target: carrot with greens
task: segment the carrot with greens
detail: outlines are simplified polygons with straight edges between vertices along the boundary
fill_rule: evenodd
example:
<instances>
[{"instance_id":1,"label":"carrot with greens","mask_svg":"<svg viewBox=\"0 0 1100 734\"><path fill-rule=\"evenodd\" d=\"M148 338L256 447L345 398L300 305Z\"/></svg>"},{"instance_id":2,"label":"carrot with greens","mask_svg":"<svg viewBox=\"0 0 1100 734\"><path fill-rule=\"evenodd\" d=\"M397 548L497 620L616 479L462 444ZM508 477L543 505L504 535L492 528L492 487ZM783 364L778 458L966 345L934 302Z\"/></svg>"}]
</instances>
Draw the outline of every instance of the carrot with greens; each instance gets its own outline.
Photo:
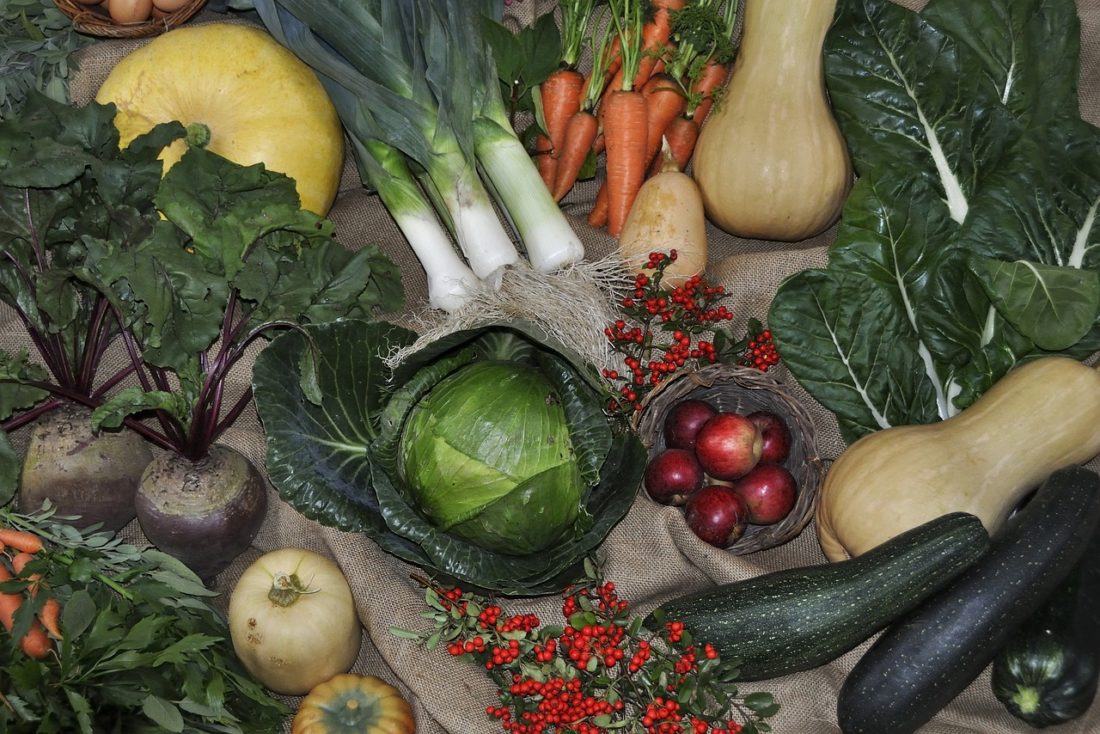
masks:
<instances>
[{"instance_id":1,"label":"carrot with greens","mask_svg":"<svg viewBox=\"0 0 1100 734\"><path fill-rule=\"evenodd\" d=\"M686 99L678 85L665 74L659 74L650 78L641 90L646 100L647 108L647 125L646 164L648 165L654 161L661 147L661 141L670 123L683 113L686 107Z\"/></svg>"},{"instance_id":2,"label":"carrot with greens","mask_svg":"<svg viewBox=\"0 0 1100 734\"><path fill-rule=\"evenodd\" d=\"M595 7L595 0L565 0L559 4L562 20L560 33L562 41L559 68L552 72L540 86L543 118L546 124L545 130L552 144L552 155L556 163L563 146L566 129L572 116L580 110L585 91L586 78L577 68L583 49L589 23Z\"/></svg>"},{"instance_id":3,"label":"carrot with greens","mask_svg":"<svg viewBox=\"0 0 1100 734\"><path fill-rule=\"evenodd\" d=\"M621 40L622 54L622 86L611 90L605 101L604 133L606 142L606 176L608 192L608 233L615 237L619 235L637 193L645 179L646 169L647 110L644 95L632 85L641 59L641 41L640 34L642 10L641 0L611 0L615 28Z\"/></svg>"},{"instance_id":4,"label":"carrot with greens","mask_svg":"<svg viewBox=\"0 0 1100 734\"><path fill-rule=\"evenodd\" d=\"M587 158L593 151L594 142L599 133L599 122L594 110L603 93L603 75L600 70L606 67L609 47L610 31L592 35L593 57L593 69L586 82L584 94L580 107L571 117L566 129L560 155L558 156L557 171L552 192L554 200L560 201L574 186Z\"/></svg>"},{"instance_id":5,"label":"carrot with greens","mask_svg":"<svg viewBox=\"0 0 1100 734\"><path fill-rule=\"evenodd\" d=\"M673 13L681 10L684 6L684 0L653 0L650 5L650 17L641 24L641 47L636 68L633 69L633 87L640 89L654 73L660 70L671 50L672 22ZM620 65L609 85L609 92L623 87L624 65Z\"/></svg>"},{"instance_id":6,"label":"carrot with greens","mask_svg":"<svg viewBox=\"0 0 1100 734\"><path fill-rule=\"evenodd\" d=\"M52 649L52 643L45 629L37 619L34 619L26 634L22 638L20 642L22 651L30 657L36 659L41 659L46 657Z\"/></svg>"},{"instance_id":7,"label":"carrot with greens","mask_svg":"<svg viewBox=\"0 0 1100 734\"><path fill-rule=\"evenodd\" d=\"M40 551L43 546L41 538L32 533L11 528L0 528L0 548L5 547L9 547L19 551L30 553L36 553Z\"/></svg>"},{"instance_id":8,"label":"carrot with greens","mask_svg":"<svg viewBox=\"0 0 1100 734\"><path fill-rule=\"evenodd\" d=\"M711 58L703 67L699 76L692 84L689 95L692 107L691 114L692 118L698 125L702 125L724 87L729 74L730 67L728 63Z\"/></svg>"}]
</instances>

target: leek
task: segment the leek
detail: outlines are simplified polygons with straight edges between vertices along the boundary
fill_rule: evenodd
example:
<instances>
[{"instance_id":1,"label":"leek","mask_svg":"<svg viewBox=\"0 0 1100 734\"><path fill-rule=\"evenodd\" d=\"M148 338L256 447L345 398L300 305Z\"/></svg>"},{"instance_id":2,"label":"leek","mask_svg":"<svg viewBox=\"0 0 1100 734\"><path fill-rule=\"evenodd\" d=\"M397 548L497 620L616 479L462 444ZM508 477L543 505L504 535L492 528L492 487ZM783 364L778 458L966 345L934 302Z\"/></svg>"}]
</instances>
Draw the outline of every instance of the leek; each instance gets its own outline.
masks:
<instances>
[{"instance_id":1,"label":"leek","mask_svg":"<svg viewBox=\"0 0 1100 734\"><path fill-rule=\"evenodd\" d=\"M497 286L504 269L519 262L519 255L495 210L493 200L479 177L473 149L472 118L441 105L433 93L419 49L418 2L367 0L256 0L255 6L267 28L312 67L360 99L359 111L368 109L377 124L370 126L369 136L358 139L361 146L371 137L402 153L422 169L446 211L444 220L450 224L456 240L476 277ZM353 131L361 116L343 122Z\"/></svg>"}]
</instances>

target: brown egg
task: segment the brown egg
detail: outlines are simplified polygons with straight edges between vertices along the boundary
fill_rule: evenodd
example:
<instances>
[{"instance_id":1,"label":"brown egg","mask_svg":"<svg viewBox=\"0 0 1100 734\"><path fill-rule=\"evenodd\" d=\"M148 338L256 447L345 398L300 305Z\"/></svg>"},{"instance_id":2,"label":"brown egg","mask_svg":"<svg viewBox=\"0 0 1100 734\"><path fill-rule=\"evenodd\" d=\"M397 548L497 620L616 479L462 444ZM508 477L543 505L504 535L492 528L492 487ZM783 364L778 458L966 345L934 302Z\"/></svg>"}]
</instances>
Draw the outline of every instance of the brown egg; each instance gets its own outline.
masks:
<instances>
[{"instance_id":1,"label":"brown egg","mask_svg":"<svg viewBox=\"0 0 1100 734\"><path fill-rule=\"evenodd\" d=\"M189 3L192 0L152 0L154 8L164 13L171 13L177 11Z\"/></svg>"},{"instance_id":2,"label":"brown egg","mask_svg":"<svg viewBox=\"0 0 1100 734\"><path fill-rule=\"evenodd\" d=\"M119 24L127 24L143 22L150 18L153 6L152 0L108 0L108 11L113 21Z\"/></svg>"}]
</instances>

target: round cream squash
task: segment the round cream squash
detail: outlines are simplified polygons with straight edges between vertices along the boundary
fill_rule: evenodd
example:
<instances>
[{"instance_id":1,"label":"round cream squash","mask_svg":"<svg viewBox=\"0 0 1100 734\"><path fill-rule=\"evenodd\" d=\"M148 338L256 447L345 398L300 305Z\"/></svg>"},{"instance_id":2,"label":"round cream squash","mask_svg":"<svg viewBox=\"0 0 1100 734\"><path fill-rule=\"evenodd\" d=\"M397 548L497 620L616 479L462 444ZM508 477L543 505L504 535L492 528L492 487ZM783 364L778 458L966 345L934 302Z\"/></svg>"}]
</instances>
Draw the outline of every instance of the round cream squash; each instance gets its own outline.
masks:
<instances>
[{"instance_id":1,"label":"round cream squash","mask_svg":"<svg viewBox=\"0 0 1100 734\"><path fill-rule=\"evenodd\" d=\"M206 148L241 165L262 164L295 180L303 209L325 216L337 194L344 160L344 141L340 119L322 84L308 66L261 28L235 23L208 23L180 27L161 35L125 56L111 71L95 97L98 103L115 103L117 110L115 121L123 147L158 123L177 120L185 125L201 123L210 130ZM167 171L182 156L188 143L178 139L161 154Z\"/></svg>"}]
</instances>

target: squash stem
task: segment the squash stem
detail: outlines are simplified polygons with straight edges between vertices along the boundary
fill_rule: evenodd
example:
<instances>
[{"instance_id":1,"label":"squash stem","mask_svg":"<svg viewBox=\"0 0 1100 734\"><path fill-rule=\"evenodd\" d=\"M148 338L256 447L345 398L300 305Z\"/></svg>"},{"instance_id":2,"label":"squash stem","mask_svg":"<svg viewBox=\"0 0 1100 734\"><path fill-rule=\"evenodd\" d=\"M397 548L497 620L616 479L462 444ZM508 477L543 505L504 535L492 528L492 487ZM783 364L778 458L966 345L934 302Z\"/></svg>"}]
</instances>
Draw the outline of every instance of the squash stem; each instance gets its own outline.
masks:
<instances>
[{"instance_id":1,"label":"squash stem","mask_svg":"<svg viewBox=\"0 0 1100 734\"><path fill-rule=\"evenodd\" d=\"M312 589L303 584L296 573L276 572L273 577L272 586L268 593L269 600L276 605L284 608L293 605L302 595L316 593L319 589Z\"/></svg>"}]
</instances>

